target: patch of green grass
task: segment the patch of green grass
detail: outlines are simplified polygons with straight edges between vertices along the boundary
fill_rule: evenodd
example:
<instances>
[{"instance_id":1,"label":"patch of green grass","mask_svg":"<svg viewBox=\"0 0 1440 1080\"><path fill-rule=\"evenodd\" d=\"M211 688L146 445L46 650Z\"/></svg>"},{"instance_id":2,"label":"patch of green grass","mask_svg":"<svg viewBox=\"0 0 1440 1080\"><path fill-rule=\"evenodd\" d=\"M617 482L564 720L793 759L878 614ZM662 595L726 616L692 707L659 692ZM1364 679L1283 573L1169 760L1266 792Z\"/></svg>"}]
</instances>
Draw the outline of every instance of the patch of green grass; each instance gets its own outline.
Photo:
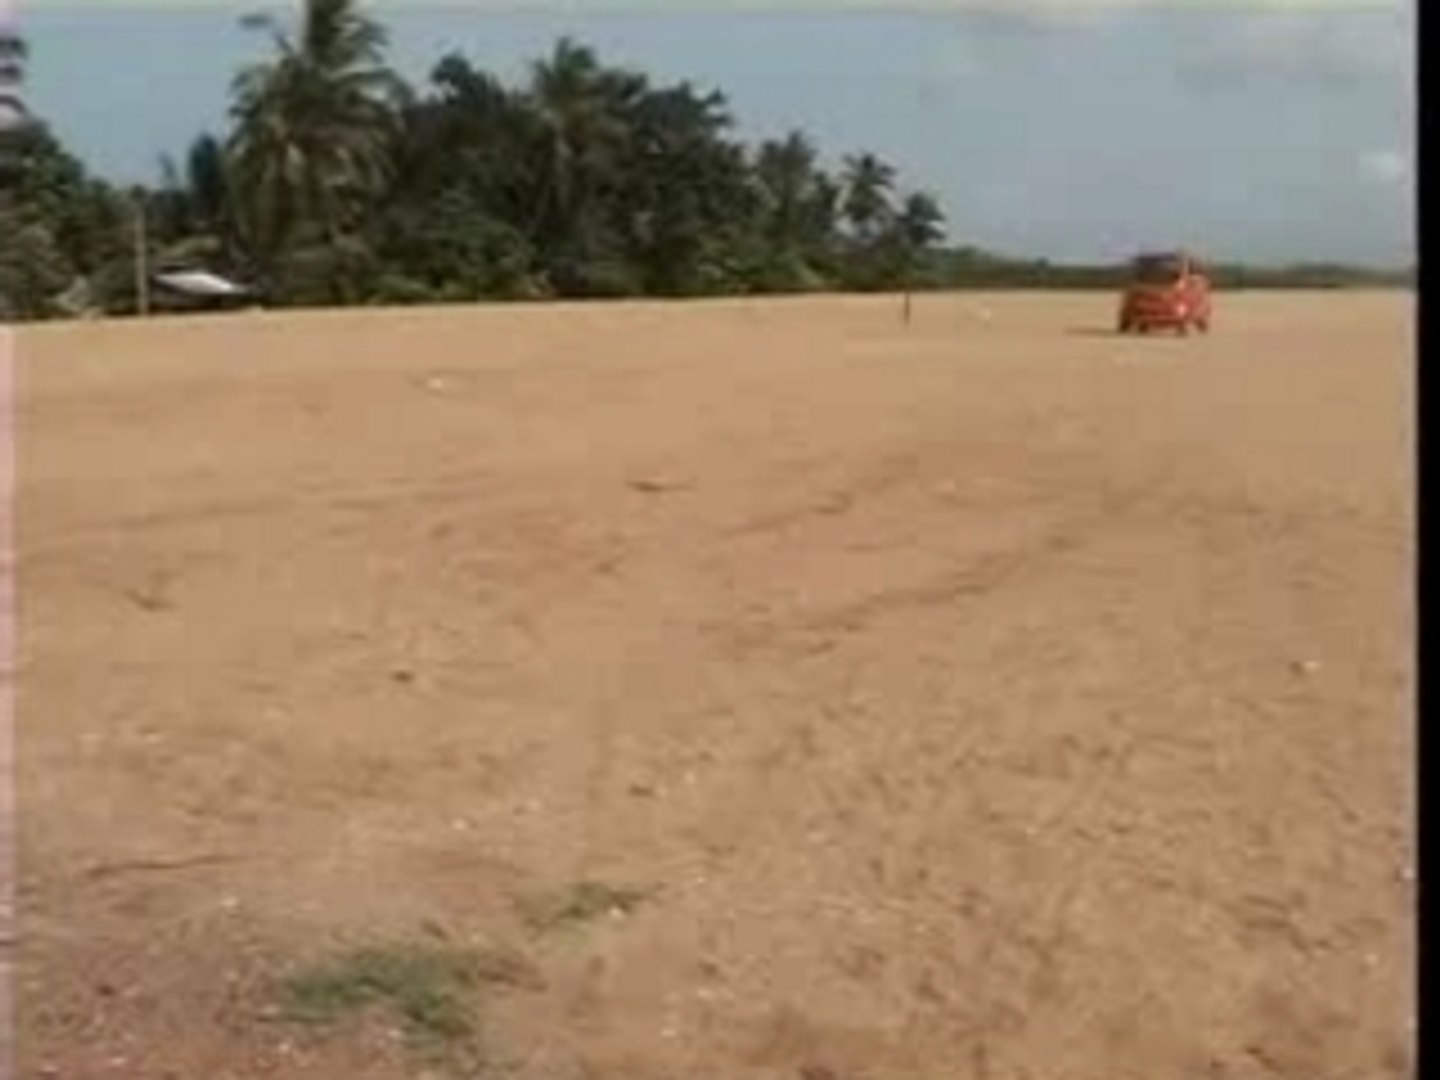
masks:
<instances>
[{"instance_id":1,"label":"patch of green grass","mask_svg":"<svg viewBox=\"0 0 1440 1080\"><path fill-rule=\"evenodd\" d=\"M653 890L614 886L592 881L580 881L552 892L525 898L520 903L520 914L530 929L539 934L579 927L597 918L611 914L628 914L653 896Z\"/></svg>"},{"instance_id":2,"label":"patch of green grass","mask_svg":"<svg viewBox=\"0 0 1440 1080\"><path fill-rule=\"evenodd\" d=\"M474 1035L473 998L482 983L517 983L526 977L523 963L501 955L460 949L437 943L358 947L304 969L286 978L280 988L282 1017L293 1022L316 1025L334 1024L369 1009L387 1008L400 1020L413 1042L434 1045L466 1040Z\"/></svg>"}]
</instances>

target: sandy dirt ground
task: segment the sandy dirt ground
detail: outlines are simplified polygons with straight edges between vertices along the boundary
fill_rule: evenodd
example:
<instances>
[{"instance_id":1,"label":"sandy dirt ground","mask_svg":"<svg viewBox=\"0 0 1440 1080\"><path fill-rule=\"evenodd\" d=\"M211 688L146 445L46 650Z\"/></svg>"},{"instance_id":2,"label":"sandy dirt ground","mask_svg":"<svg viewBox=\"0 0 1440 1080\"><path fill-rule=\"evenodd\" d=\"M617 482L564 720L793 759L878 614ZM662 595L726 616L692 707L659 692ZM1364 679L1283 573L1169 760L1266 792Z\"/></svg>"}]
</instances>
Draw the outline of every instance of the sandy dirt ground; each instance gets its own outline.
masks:
<instances>
[{"instance_id":1,"label":"sandy dirt ground","mask_svg":"<svg viewBox=\"0 0 1440 1080\"><path fill-rule=\"evenodd\" d=\"M895 298L277 314L42 327L19 332L18 1075L31 1079L511 1077L528 1080L1378 1080L1412 1075L1413 298L1361 293L1221 296L1209 337L1112 337L1110 296L930 295L904 328ZM422 1044L392 1000L322 1023L297 1023L294 980L365 944L420 941L490 957L491 973L465 995L466 1053ZM536 916L570 898L571 924Z\"/></svg>"}]
</instances>

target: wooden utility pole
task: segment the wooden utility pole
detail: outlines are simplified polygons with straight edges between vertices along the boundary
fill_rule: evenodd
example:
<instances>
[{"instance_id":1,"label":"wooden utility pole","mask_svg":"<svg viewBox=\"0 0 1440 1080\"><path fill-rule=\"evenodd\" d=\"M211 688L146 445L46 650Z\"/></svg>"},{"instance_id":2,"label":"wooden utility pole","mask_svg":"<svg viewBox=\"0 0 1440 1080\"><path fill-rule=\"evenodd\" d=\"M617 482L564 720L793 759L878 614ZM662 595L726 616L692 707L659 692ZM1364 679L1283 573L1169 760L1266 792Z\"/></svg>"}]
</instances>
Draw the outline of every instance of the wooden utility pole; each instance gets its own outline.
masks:
<instances>
[{"instance_id":1,"label":"wooden utility pole","mask_svg":"<svg viewBox=\"0 0 1440 1080\"><path fill-rule=\"evenodd\" d=\"M913 296L915 285L917 252L905 241L899 252L899 265L903 295L902 315L904 324L908 327L912 321Z\"/></svg>"},{"instance_id":2,"label":"wooden utility pole","mask_svg":"<svg viewBox=\"0 0 1440 1080\"><path fill-rule=\"evenodd\" d=\"M134 243L135 248L134 263L137 314L143 317L149 314L148 264L146 217L143 192L138 191L133 194L135 232Z\"/></svg>"}]
</instances>

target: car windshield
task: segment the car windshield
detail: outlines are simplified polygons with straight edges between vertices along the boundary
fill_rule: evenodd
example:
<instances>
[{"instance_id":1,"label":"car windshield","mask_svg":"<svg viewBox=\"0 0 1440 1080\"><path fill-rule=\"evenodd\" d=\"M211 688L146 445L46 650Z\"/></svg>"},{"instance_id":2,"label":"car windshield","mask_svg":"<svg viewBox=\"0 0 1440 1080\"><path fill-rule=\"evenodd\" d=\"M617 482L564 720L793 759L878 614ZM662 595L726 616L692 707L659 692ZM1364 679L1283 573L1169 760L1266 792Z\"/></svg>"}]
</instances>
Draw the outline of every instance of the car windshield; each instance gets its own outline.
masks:
<instances>
[{"instance_id":1,"label":"car windshield","mask_svg":"<svg viewBox=\"0 0 1440 1080\"><path fill-rule=\"evenodd\" d=\"M1135 282L1145 284L1166 284L1173 283L1181 277L1183 268L1182 261L1179 257L1172 255L1145 255L1137 258L1132 265L1132 277Z\"/></svg>"}]
</instances>

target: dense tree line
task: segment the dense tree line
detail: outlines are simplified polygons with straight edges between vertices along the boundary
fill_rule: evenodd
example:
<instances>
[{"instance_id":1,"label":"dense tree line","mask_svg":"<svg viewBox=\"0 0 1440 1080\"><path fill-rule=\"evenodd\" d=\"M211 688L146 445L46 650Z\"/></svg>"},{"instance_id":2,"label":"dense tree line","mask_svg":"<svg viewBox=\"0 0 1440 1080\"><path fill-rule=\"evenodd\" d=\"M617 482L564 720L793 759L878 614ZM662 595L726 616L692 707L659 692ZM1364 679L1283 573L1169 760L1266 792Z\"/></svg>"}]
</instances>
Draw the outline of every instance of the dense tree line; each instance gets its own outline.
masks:
<instances>
[{"instance_id":1,"label":"dense tree line","mask_svg":"<svg viewBox=\"0 0 1440 1080\"><path fill-rule=\"evenodd\" d=\"M89 308L122 313L135 308L134 251L142 222L150 269L207 267L254 285L269 304L395 303L503 298L701 295L936 287L1112 287L1119 279L1114 268L1067 268L939 248L945 220L931 195L899 190L895 168L870 153L858 153L829 170L803 132L748 147L736 139L724 95L689 84L659 85L639 71L607 65L583 44L563 38L512 87L455 53L441 58L420 88L407 85L386 63L386 31L352 0L302 0L294 25L258 14L241 21L262 38L263 57L233 77L228 130L199 135L178 160L166 159L160 184L121 192L91 175L22 104L26 43L0 26L0 316L35 317Z\"/></svg>"},{"instance_id":2,"label":"dense tree line","mask_svg":"<svg viewBox=\"0 0 1440 1080\"><path fill-rule=\"evenodd\" d=\"M350 0L304 0L294 27L269 16L249 16L243 24L266 38L266 55L232 80L229 130L199 136L154 189L119 192L93 179L39 122L6 131L0 190L0 292L20 314L42 314L71 283L83 279L96 302L115 311L133 306L132 220L143 206L153 267L202 265L255 283L270 302L301 304L424 301L508 297L734 294L827 288L882 289L920 277L943 232L943 216L932 196L898 191L895 170L872 154L856 154L831 173L803 133L749 147L735 139L724 95L689 84L658 85L642 72L605 65L589 47L564 38L515 86L507 86L457 53L442 57L422 88L409 87L386 63L384 29ZM6 36L0 93L17 98L25 51L17 38Z\"/></svg>"},{"instance_id":3,"label":"dense tree line","mask_svg":"<svg viewBox=\"0 0 1440 1080\"><path fill-rule=\"evenodd\" d=\"M111 265L123 246L121 207L110 190L87 175L80 163L66 153L42 125L31 122L20 92L26 55L25 43L11 31L0 26L0 316L22 316L46 313L54 297L81 275Z\"/></svg>"},{"instance_id":4,"label":"dense tree line","mask_svg":"<svg viewBox=\"0 0 1440 1080\"><path fill-rule=\"evenodd\" d=\"M1115 291L1126 285L1131 272L1125 264L1090 265L998 256L978 249L965 247L940 251L931 257L928 277L952 289L978 288L1011 290L1046 289ZM1296 263L1274 266L1258 266L1229 262L1209 263L1205 269L1214 286L1226 290L1294 290L1413 287L1417 280L1415 267L1384 269L1325 262Z\"/></svg>"}]
</instances>

